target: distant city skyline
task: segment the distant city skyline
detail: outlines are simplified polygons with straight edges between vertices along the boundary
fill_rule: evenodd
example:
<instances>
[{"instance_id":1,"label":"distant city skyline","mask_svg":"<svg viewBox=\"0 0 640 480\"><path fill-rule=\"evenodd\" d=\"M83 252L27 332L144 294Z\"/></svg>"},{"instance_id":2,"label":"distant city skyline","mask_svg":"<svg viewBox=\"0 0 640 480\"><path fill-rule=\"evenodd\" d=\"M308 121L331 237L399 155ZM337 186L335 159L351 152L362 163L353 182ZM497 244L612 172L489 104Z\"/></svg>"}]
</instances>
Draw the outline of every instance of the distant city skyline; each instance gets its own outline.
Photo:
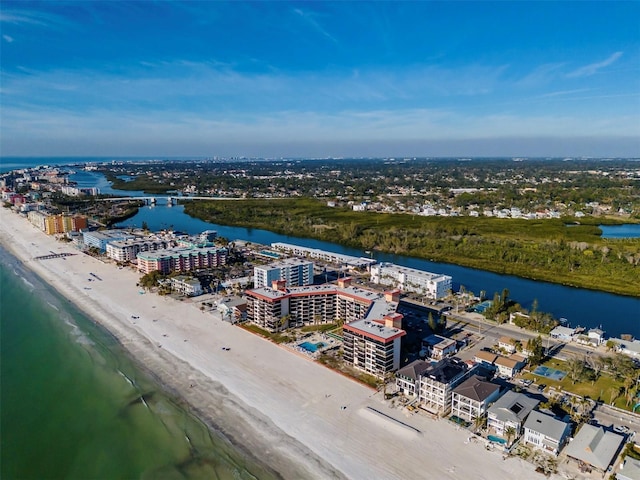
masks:
<instances>
[{"instance_id":1,"label":"distant city skyline","mask_svg":"<svg viewBox=\"0 0 640 480\"><path fill-rule=\"evenodd\" d=\"M530 156L639 157L640 145L640 2L116 2L1 2L0 11L1 40L0 156L177 156L234 157Z\"/></svg>"}]
</instances>

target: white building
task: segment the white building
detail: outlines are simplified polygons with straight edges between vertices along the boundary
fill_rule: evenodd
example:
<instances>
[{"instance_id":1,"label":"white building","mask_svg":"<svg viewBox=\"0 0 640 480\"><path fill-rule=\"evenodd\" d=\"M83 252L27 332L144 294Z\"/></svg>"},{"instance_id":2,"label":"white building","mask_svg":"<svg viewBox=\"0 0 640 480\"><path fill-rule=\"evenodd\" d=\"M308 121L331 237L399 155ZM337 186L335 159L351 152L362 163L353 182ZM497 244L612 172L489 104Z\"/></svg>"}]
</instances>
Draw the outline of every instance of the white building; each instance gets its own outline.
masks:
<instances>
[{"instance_id":1,"label":"white building","mask_svg":"<svg viewBox=\"0 0 640 480\"><path fill-rule=\"evenodd\" d=\"M433 414L441 416L446 414L451 410L452 398L452 390L469 377L476 368L469 368L467 364L456 358L452 358L448 357L435 364L431 365L421 374L420 381L419 400L421 404L422 408Z\"/></svg>"},{"instance_id":2,"label":"white building","mask_svg":"<svg viewBox=\"0 0 640 480\"><path fill-rule=\"evenodd\" d=\"M130 262L136 259L137 254L141 252L152 252L174 247L175 241L149 237L147 238L135 238L131 239L114 241L107 243L106 248L106 255L116 261L121 262Z\"/></svg>"},{"instance_id":3,"label":"white building","mask_svg":"<svg viewBox=\"0 0 640 480\"><path fill-rule=\"evenodd\" d=\"M254 288L271 287L274 281L285 280L287 286L294 287L311 285L313 282L313 274L314 266L313 262L295 258L283 260L266 266L254 266Z\"/></svg>"},{"instance_id":4,"label":"white building","mask_svg":"<svg viewBox=\"0 0 640 480\"><path fill-rule=\"evenodd\" d=\"M537 411L532 411L528 417L524 425L524 431L523 442L535 448L554 455L558 454L568 439L571 429L569 424L544 413Z\"/></svg>"},{"instance_id":5,"label":"white building","mask_svg":"<svg viewBox=\"0 0 640 480\"><path fill-rule=\"evenodd\" d=\"M426 271L400 266L390 263L386 262L371 266L371 280L373 283L392 286L406 292L412 292L421 294L433 299L439 299L448 295L452 288L452 277L447 275L431 273Z\"/></svg>"},{"instance_id":6,"label":"white building","mask_svg":"<svg viewBox=\"0 0 640 480\"><path fill-rule=\"evenodd\" d=\"M493 404L487 411L487 427L500 437L505 437L507 429L513 428L515 432L515 438L519 437L522 431L522 426L526 418L539 403L539 401L520 393L512 391L508 391Z\"/></svg>"},{"instance_id":7,"label":"white building","mask_svg":"<svg viewBox=\"0 0 640 480\"><path fill-rule=\"evenodd\" d=\"M453 355L457 352L457 342L453 339L434 334L427 337L422 340L422 350L426 355L434 360L439 361L446 357Z\"/></svg>"},{"instance_id":8,"label":"white building","mask_svg":"<svg viewBox=\"0 0 640 480\"><path fill-rule=\"evenodd\" d=\"M100 252L106 252L106 247L109 242L121 241L134 238L136 237L122 230L103 230L101 231L89 231L83 232L83 238L85 246L89 248L94 247L100 250Z\"/></svg>"},{"instance_id":9,"label":"white building","mask_svg":"<svg viewBox=\"0 0 640 480\"><path fill-rule=\"evenodd\" d=\"M281 251L300 257L315 259L338 265L346 265L347 268L368 269L370 265L375 264L376 260L360 257L356 257L318 249L280 242L270 244L272 248Z\"/></svg>"},{"instance_id":10,"label":"white building","mask_svg":"<svg viewBox=\"0 0 640 480\"><path fill-rule=\"evenodd\" d=\"M489 404L497 399L500 395L500 386L490 382L476 375L474 375L468 379L454 389L452 393L452 401L451 414L468 421L472 421L476 418L483 417L487 410Z\"/></svg>"},{"instance_id":11,"label":"white building","mask_svg":"<svg viewBox=\"0 0 640 480\"><path fill-rule=\"evenodd\" d=\"M202 294L203 292L201 284L198 279L184 276L179 276L170 278L171 284L171 289L181 294L189 296L197 296Z\"/></svg>"}]
</instances>

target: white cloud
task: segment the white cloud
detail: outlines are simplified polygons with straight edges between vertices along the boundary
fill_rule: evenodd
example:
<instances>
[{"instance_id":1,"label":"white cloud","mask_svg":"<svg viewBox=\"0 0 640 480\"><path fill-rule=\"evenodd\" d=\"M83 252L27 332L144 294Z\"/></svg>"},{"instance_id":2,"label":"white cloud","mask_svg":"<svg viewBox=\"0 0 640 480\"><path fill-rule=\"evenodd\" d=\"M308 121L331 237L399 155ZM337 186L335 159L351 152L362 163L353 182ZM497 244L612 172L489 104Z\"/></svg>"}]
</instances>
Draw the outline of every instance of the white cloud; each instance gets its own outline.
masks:
<instances>
[{"instance_id":1,"label":"white cloud","mask_svg":"<svg viewBox=\"0 0 640 480\"><path fill-rule=\"evenodd\" d=\"M14 42L14 38L8 35L4 34L3 33L2 37L7 43L11 43Z\"/></svg>"},{"instance_id":2,"label":"white cloud","mask_svg":"<svg viewBox=\"0 0 640 480\"><path fill-rule=\"evenodd\" d=\"M619 51L612 54L606 59L600 62L591 63L571 72L567 74L567 77L577 77L590 76L596 74L599 70L608 66L612 64L618 60L624 53Z\"/></svg>"},{"instance_id":3,"label":"white cloud","mask_svg":"<svg viewBox=\"0 0 640 480\"><path fill-rule=\"evenodd\" d=\"M306 21L311 27L324 36L329 39L333 42L337 44L338 40L333 36L324 28L320 24L315 18L316 14L312 12L307 12L297 8L293 11Z\"/></svg>"}]
</instances>

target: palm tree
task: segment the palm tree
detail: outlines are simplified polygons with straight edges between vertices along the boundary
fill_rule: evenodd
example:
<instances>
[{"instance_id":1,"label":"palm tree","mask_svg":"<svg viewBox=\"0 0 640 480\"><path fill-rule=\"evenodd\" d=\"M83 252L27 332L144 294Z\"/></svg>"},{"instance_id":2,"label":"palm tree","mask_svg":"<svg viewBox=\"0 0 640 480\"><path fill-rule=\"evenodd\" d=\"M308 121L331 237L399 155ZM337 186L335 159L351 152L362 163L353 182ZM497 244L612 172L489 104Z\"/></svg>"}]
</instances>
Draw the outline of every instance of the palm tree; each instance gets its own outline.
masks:
<instances>
[{"instance_id":1,"label":"palm tree","mask_svg":"<svg viewBox=\"0 0 640 480\"><path fill-rule=\"evenodd\" d=\"M515 436L517 432L515 428L512 426L510 426L505 429L505 434L507 438L508 444L510 447L511 443L511 439Z\"/></svg>"},{"instance_id":2,"label":"palm tree","mask_svg":"<svg viewBox=\"0 0 640 480\"><path fill-rule=\"evenodd\" d=\"M486 424L486 417L483 415L479 415L475 417L474 417L473 421L474 427L475 432L484 428Z\"/></svg>"}]
</instances>

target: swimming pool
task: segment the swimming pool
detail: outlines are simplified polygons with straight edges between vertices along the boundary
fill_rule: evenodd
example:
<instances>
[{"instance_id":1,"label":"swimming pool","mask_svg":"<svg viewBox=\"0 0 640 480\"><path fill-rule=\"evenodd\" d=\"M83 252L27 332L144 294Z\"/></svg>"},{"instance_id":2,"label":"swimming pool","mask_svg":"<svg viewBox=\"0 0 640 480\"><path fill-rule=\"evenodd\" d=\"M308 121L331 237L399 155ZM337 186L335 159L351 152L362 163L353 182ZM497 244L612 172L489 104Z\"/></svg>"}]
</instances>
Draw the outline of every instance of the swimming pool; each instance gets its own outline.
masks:
<instances>
[{"instance_id":1,"label":"swimming pool","mask_svg":"<svg viewBox=\"0 0 640 480\"><path fill-rule=\"evenodd\" d=\"M319 349L324 347L327 344L321 342L315 343L308 342L304 342L298 345L298 346L309 352L314 353Z\"/></svg>"},{"instance_id":2,"label":"swimming pool","mask_svg":"<svg viewBox=\"0 0 640 480\"><path fill-rule=\"evenodd\" d=\"M507 443L507 440L503 438L496 436L492 435L488 435L487 437L491 442L503 444L503 445Z\"/></svg>"},{"instance_id":3,"label":"swimming pool","mask_svg":"<svg viewBox=\"0 0 640 480\"><path fill-rule=\"evenodd\" d=\"M278 259L282 256L281 255L275 252L270 251L266 250L262 250L258 253L261 255L269 257L274 259Z\"/></svg>"}]
</instances>

